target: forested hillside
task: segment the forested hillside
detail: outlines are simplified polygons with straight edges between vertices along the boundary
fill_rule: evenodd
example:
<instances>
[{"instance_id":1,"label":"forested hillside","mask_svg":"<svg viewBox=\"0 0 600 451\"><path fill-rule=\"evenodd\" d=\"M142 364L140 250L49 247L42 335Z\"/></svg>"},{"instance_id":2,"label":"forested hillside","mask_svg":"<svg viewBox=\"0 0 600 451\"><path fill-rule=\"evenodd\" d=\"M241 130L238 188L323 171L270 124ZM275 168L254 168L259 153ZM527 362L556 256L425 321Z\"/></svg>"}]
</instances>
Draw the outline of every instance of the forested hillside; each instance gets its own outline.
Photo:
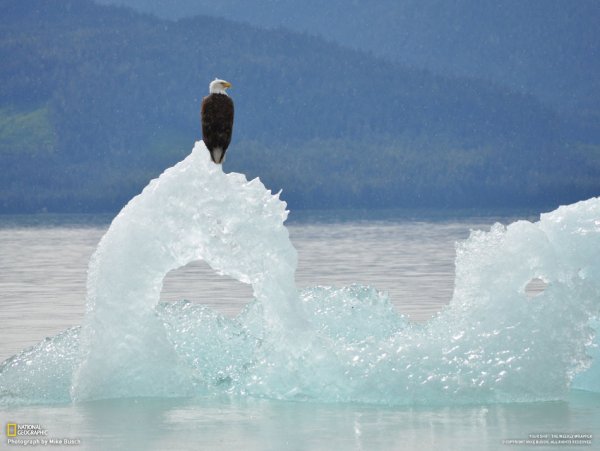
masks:
<instances>
[{"instance_id":1,"label":"forested hillside","mask_svg":"<svg viewBox=\"0 0 600 451\"><path fill-rule=\"evenodd\" d=\"M233 141L224 168L260 177L275 190L282 188L292 208L442 206L557 204L600 192L600 148L592 141L574 138L564 119L535 98L471 78L447 78L395 64L319 39L282 30L267 31L203 15L174 22L136 13L124 8L100 6L85 0L7 0L0 4L0 212L61 211L114 211L164 169L185 156L200 137L199 105L210 80L218 76L234 83L230 92L237 106Z\"/></svg>"},{"instance_id":2,"label":"forested hillside","mask_svg":"<svg viewBox=\"0 0 600 451\"><path fill-rule=\"evenodd\" d=\"M596 0L380 0L330 0L326 2L319 0L166 0L96 0L101 3L123 4L167 18L179 18L202 14L225 17L262 27L283 28L316 35L352 48L371 52L392 61L450 76L464 76L489 80L518 91L532 94L556 108L578 117L572 124L580 132L600 138L600 69L598 29L600 21L600 3Z\"/></svg>"}]
</instances>

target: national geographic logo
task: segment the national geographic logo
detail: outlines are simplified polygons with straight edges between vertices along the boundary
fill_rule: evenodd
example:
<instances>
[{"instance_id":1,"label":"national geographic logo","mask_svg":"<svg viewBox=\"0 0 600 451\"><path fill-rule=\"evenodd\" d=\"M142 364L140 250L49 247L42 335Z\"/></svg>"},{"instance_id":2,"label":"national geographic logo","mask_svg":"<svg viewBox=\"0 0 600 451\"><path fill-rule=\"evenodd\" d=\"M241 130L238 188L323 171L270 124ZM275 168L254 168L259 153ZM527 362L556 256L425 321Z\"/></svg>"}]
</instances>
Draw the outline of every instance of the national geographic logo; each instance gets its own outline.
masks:
<instances>
[{"instance_id":1,"label":"national geographic logo","mask_svg":"<svg viewBox=\"0 0 600 451\"><path fill-rule=\"evenodd\" d=\"M15 423L7 423L6 427L6 431L7 437L16 437L17 435L17 424Z\"/></svg>"},{"instance_id":2,"label":"national geographic logo","mask_svg":"<svg viewBox=\"0 0 600 451\"><path fill-rule=\"evenodd\" d=\"M81 444L81 440L77 438L64 438L48 437L48 430L39 424L6 423L6 445L11 446L74 446Z\"/></svg>"},{"instance_id":3,"label":"national geographic logo","mask_svg":"<svg viewBox=\"0 0 600 451\"><path fill-rule=\"evenodd\" d=\"M28 436L48 436L48 431L39 424L28 424L6 423L6 433L7 437Z\"/></svg>"}]
</instances>

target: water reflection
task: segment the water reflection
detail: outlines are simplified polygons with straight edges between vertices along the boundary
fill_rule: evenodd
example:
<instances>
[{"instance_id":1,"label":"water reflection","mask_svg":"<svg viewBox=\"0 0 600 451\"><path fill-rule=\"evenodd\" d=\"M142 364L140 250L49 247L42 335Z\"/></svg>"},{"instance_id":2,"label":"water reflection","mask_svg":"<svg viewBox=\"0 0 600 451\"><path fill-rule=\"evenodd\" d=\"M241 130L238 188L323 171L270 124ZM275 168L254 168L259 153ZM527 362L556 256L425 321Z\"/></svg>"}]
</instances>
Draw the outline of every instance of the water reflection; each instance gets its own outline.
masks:
<instances>
[{"instance_id":1,"label":"water reflection","mask_svg":"<svg viewBox=\"0 0 600 451\"><path fill-rule=\"evenodd\" d=\"M500 449L503 439L528 438L529 434L544 433L600 433L600 394L573 392L567 401L554 402L440 407L392 407L283 402L246 398L143 399L110 400L59 407L19 408L2 412L16 422L40 423L49 430L49 435L80 438L85 449L165 450L170 449L219 449L274 450L289 449L310 450L333 449L410 449L429 450L450 449L473 450Z\"/></svg>"}]
</instances>

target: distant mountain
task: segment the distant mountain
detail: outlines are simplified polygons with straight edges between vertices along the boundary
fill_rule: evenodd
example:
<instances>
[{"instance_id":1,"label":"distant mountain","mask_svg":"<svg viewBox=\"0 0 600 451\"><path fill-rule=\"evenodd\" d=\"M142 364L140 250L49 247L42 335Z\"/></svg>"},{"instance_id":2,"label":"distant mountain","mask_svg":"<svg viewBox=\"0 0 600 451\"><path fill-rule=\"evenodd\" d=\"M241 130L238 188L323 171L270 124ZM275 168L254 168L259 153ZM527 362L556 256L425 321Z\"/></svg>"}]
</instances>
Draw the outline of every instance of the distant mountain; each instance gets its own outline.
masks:
<instances>
[{"instance_id":1,"label":"distant mountain","mask_svg":"<svg viewBox=\"0 0 600 451\"><path fill-rule=\"evenodd\" d=\"M0 211L114 211L162 170L185 156L199 136L199 103L215 75L233 82L231 94L236 104L235 137L224 168L261 176L272 189L282 189L292 208L508 205L570 201L600 191L600 153L596 143L582 139L573 140L559 115L532 97L478 79L439 77L423 70L412 69L319 39L283 30L264 30L204 15L173 22L138 13L125 8L101 6L86 0L4 0L0 5L0 197Z\"/></svg>"},{"instance_id":2,"label":"distant mountain","mask_svg":"<svg viewBox=\"0 0 600 451\"><path fill-rule=\"evenodd\" d=\"M443 75L472 77L492 81L519 91L533 94L560 111L578 115L579 122L586 121L591 128L600 122L600 41L598 31L600 24L600 2L596 0L407 0L327 0L178 0L97 0L102 3L118 3L167 18L180 18L198 14L211 15L249 23L260 27L283 28L312 34L410 66L424 68Z\"/></svg>"}]
</instances>

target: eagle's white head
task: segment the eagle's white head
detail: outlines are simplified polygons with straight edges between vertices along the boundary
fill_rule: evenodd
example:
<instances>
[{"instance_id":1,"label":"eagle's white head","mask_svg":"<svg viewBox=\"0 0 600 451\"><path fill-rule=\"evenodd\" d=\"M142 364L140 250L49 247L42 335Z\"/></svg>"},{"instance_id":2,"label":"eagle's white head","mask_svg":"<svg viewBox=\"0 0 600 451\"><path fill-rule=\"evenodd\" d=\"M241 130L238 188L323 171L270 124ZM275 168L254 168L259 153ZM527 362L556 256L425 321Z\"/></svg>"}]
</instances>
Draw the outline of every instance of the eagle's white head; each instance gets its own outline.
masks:
<instances>
[{"instance_id":1,"label":"eagle's white head","mask_svg":"<svg viewBox=\"0 0 600 451\"><path fill-rule=\"evenodd\" d=\"M215 93L216 94L223 94L227 95L226 93L226 89L232 87L231 83L227 82L227 81L216 78L212 81L209 86L209 93L211 94Z\"/></svg>"}]
</instances>

